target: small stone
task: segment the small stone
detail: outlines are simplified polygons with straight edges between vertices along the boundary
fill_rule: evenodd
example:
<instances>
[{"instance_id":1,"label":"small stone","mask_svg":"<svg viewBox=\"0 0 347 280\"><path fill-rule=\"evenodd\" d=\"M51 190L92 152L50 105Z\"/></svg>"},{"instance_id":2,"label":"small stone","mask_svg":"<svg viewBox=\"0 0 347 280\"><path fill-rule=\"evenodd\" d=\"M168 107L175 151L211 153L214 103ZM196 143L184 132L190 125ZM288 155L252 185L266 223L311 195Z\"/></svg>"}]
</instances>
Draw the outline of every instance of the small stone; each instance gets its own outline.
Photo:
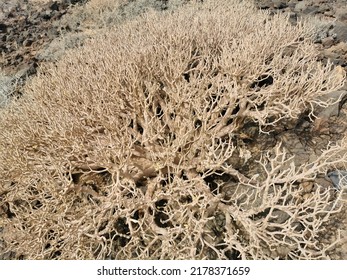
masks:
<instances>
[{"instance_id":1,"label":"small stone","mask_svg":"<svg viewBox=\"0 0 347 280\"><path fill-rule=\"evenodd\" d=\"M332 105L330 105L325 108L320 112L317 115L318 118L321 118L326 120L330 118L335 116L335 117L339 115L340 109L347 97L347 91L342 90L340 91L335 91L325 95L321 97L320 98L321 101L330 103Z\"/></svg>"},{"instance_id":2,"label":"small stone","mask_svg":"<svg viewBox=\"0 0 347 280\"><path fill-rule=\"evenodd\" d=\"M321 42L324 47L330 47L334 44L335 40L331 37L327 37L323 39L322 38Z\"/></svg>"},{"instance_id":3,"label":"small stone","mask_svg":"<svg viewBox=\"0 0 347 280\"><path fill-rule=\"evenodd\" d=\"M324 188L328 188L332 187L332 183L331 180L323 177L320 177L315 179L315 183L319 186Z\"/></svg>"},{"instance_id":4,"label":"small stone","mask_svg":"<svg viewBox=\"0 0 347 280\"><path fill-rule=\"evenodd\" d=\"M59 6L57 2L58 1L54 1L50 6L49 8L53 11L58 11L59 10Z\"/></svg>"},{"instance_id":5,"label":"small stone","mask_svg":"<svg viewBox=\"0 0 347 280\"><path fill-rule=\"evenodd\" d=\"M289 20L291 24L295 25L297 23L298 19L297 14L292 12L290 12L289 15Z\"/></svg>"},{"instance_id":6,"label":"small stone","mask_svg":"<svg viewBox=\"0 0 347 280\"><path fill-rule=\"evenodd\" d=\"M347 171L337 170L335 171L329 172L327 175L332 182L335 188L339 190L343 188L346 188L347 184Z\"/></svg>"},{"instance_id":7,"label":"small stone","mask_svg":"<svg viewBox=\"0 0 347 280\"><path fill-rule=\"evenodd\" d=\"M7 25L4 23L0 23L0 33L5 33L7 30Z\"/></svg>"},{"instance_id":8,"label":"small stone","mask_svg":"<svg viewBox=\"0 0 347 280\"><path fill-rule=\"evenodd\" d=\"M313 188L314 184L312 181L307 181L303 182L299 185L302 187L304 192L307 193L311 192Z\"/></svg>"}]
</instances>

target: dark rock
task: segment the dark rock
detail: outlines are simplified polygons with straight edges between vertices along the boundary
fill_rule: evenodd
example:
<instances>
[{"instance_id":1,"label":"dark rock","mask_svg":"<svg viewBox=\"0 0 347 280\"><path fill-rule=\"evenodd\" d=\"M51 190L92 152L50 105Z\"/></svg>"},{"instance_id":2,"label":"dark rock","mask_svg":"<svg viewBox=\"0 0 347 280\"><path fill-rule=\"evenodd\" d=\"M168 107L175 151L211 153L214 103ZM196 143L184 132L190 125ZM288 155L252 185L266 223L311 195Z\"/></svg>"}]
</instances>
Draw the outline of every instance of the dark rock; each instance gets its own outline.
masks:
<instances>
[{"instance_id":1,"label":"dark rock","mask_svg":"<svg viewBox=\"0 0 347 280\"><path fill-rule=\"evenodd\" d=\"M15 16L16 15L12 12L9 12L7 15L8 18L14 18Z\"/></svg>"},{"instance_id":2,"label":"dark rock","mask_svg":"<svg viewBox=\"0 0 347 280\"><path fill-rule=\"evenodd\" d=\"M327 37L323 39L322 38L321 42L324 47L331 47L335 42L335 40L331 37Z\"/></svg>"},{"instance_id":3,"label":"dark rock","mask_svg":"<svg viewBox=\"0 0 347 280\"><path fill-rule=\"evenodd\" d=\"M340 7L336 12L337 16L337 20L339 20L339 21L347 23L347 7Z\"/></svg>"},{"instance_id":4,"label":"dark rock","mask_svg":"<svg viewBox=\"0 0 347 280\"><path fill-rule=\"evenodd\" d=\"M295 7L297 3L296 1L290 0L287 5L292 11Z\"/></svg>"},{"instance_id":5,"label":"dark rock","mask_svg":"<svg viewBox=\"0 0 347 280\"><path fill-rule=\"evenodd\" d=\"M332 182L335 188L339 190L347 187L347 171L341 170L334 170L336 171L329 172L327 175L327 176Z\"/></svg>"},{"instance_id":6,"label":"dark rock","mask_svg":"<svg viewBox=\"0 0 347 280\"><path fill-rule=\"evenodd\" d=\"M52 15L52 11L46 10L48 11L43 11L45 12L41 13L41 17L45 20L47 21L51 19Z\"/></svg>"},{"instance_id":7,"label":"dark rock","mask_svg":"<svg viewBox=\"0 0 347 280\"><path fill-rule=\"evenodd\" d=\"M57 2L55 1L48 7L53 11L58 11L59 10L59 6Z\"/></svg>"},{"instance_id":8,"label":"dark rock","mask_svg":"<svg viewBox=\"0 0 347 280\"><path fill-rule=\"evenodd\" d=\"M333 186L332 182L328 176L324 177L319 177L315 179L315 183L324 188L329 188Z\"/></svg>"},{"instance_id":9,"label":"dark rock","mask_svg":"<svg viewBox=\"0 0 347 280\"><path fill-rule=\"evenodd\" d=\"M79 4L83 4L87 2L89 0L69 0L66 2L73 4L71 5Z\"/></svg>"},{"instance_id":10,"label":"dark rock","mask_svg":"<svg viewBox=\"0 0 347 280\"><path fill-rule=\"evenodd\" d=\"M287 1L276 0L271 1L273 2L273 7L277 9L283 9L288 7L287 3L285 2Z\"/></svg>"},{"instance_id":11,"label":"dark rock","mask_svg":"<svg viewBox=\"0 0 347 280\"><path fill-rule=\"evenodd\" d=\"M323 39L329 37L330 31L334 26L333 24L324 24L326 25L322 25L316 33L314 41L314 43L322 43ZM332 39L334 39L333 37Z\"/></svg>"},{"instance_id":12,"label":"dark rock","mask_svg":"<svg viewBox=\"0 0 347 280\"><path fill-rule=\"evenodd\" d=\"M0 33L6 33L7 29L7 25L4 23L0 23Z\"/></svg>"},{"instance_id":13,"label":"dark rock","mask_svg":"<svg viewBox=\"0 0 347 280\"><path fill-rule=\"evenodd\" d=\"M36 66L33 69L33 65L37 65L44 59L37 59L40 52L55 39L60 35L59 29L61 25L60 21L61 17L69 11L69 9L73 8L73 4L84 3L88 1L84 0L55 0L44 3L40 2L23 0L0 0L0 52L2 56L1 67L5 74L12 75L23 69L28 68L26 75L22 77L23 83L27 76L36 74Z\"/></svg>"},{"instance_id":14,"label":"dark rock","mask_svg":"<svg viewBox=\"0 0 347 280\"><path fill-rule=\"evenodd\" d=\"M264 9L269 9L274 6L273 5L273 4L271 0L259 0L261 1L257 1L256 3L258 7L258 8L262 9L266 10Z\"/></svg>"},{"instance_id":15,"label":"dark rock","mask_svg":"<svg viewBox=\"0 0 347 280\"><path fill-rule=\"evenodd\" d=\"M303 14L308 15L314 15L318 13L319 13L319 7L313 6L310 6L306 7L303 11L302 10Z\"/></svg>"},{"instance_id":16,"label":"dark rock","mask_svg":"<svg viewBox=\"0 0 347 280\"><path fill-rule=\"evenodd\" d=\"M336 36L337 41L342 42L347 42L347 23L339 22L338 21L335 25L335 26L332 31Z\"/></svg>"},{"instance_id":17,"label":"dark rock","mask_svg":"<svg viewBox=\"0 0 347 280\"><path fill-rule=\"evenodd\" d=\"M323 50L323 54L328 58L332 60L336 65L341 65L346 64L347 60L347 42L341 42L337 44L330 47L330 48Z\"/></svg>"},{"instance_id":18,"label":"dark rock","mask_svg":"<svg viewBox=\"0 0 347 280\"><path fill-rule=\"evenodd\" d=\"M299 2L295 5L294 10L294 11L298 13L299 12L300 12L304 11L307 7L307 3L305 2Z\"/></svg>"},{"instance_id":19,"label":"dark rock","mask_svg":"<svg viewBox=\"0 0 347 280\"><path fill-rule=\"evenodd\" d=\"M323 102L335 103L325 108L320 112L317 115L318 119L319 118L327 119L331 117L338 116L341 108L347 99L347 91L343 90L339 91L335 91L325 95L320 98Z\"/></svg>"},{"instance_id":20,"label":"dark rock","mask_svg":"<svg viewBox=\"0 0 347 280\"><path fill-rule=\"evenodd\" d=\"M296 24L296 23L298 19L297 14L293 12L290 12L289 15L289 20L292 24Z\"/></svg>"}]
</instances>

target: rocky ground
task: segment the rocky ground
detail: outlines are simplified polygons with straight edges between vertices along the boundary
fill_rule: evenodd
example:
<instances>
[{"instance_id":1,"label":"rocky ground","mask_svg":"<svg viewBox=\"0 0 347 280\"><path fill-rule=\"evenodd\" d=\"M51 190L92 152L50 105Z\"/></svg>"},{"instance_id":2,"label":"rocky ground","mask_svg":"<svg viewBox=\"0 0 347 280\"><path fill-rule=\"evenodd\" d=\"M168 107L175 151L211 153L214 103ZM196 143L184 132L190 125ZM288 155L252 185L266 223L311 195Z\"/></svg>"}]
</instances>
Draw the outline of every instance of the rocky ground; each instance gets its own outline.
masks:
<instances>
[{"instance_id":1,"label":"rocky ground","mask_svg":"<svg viewBox=\"0 0 347 280\"><path fill-rule=\"evenodd\" d=\"M54 55L50 56L44 53L45 49L51 44L53 40L66 32L73 31L69 29L69 26L61 26L61 18L71 9L76 5L85 2L85 0L60 0L56 1L44 0L3 0L0 4L0 86L0 105L6 101L4 95L18 95L21 91L21 87L24 83L27 77L35 75L37 67L44 61L54 58Z\"/></svg>"},{"instance_id":2,"label":"rocky ground","mask_svg":"<svg viewBox=\"0 0 347 280\"><path fill-rule=\"evenodd\" d=\"M347 0L266 0L254 0L260 9L267 9L274 13L278 12L283 13L289 13L292 21L294 24L299 18L316 17L325 25L317 35L316 43L320 47L322 55L322 59L330 59L335 65L340 65L346 69L347 65Z\"/></svg>"},{"instance_id":3,"label":"rocky ground","mask_svg":"<svg viewBox=\"0 0 347 280\"><path fill-rule=\"evenodd\" d=\"M84 4L87 0L1 0L0 8L0 108L8 101L10 96L20 96L22 86L28 77L35 75L39 66L43 63L57 59L61 51L61 47L57 46L57 40L63 36L72 38L63 48L73 47L83 43L86 36L78 18L70 23L71 16L76 8ZM321 27L317 33L315 42L320 50L320 59L324 62L331 61L335 65L347 70L347 0L254 0L259 9L268 10L272 13L289 13L291 22L294 24L302 18L315 18ZM347 83L338 95L342 94L345 98L338 104L319 113L323 123L313 124L304 119L299 125L280 136L288 149L297 157L298 162L302 162L313 156L330 141L336 141L346 132L347 106L343 106L347 96ZM344 222L344 226L338 226L332 221L332 228L343 230L342 235L347 236L347 211L341 212L341 218ZM347 242L340 249L332 253L330 257L347 259ZM320 178L320 184L332 184L325 178ZM158 0L150 2L156 2L164 5L168 0ZM325 242L332 242L330 235Z\"/></svg>"}]
</instances>

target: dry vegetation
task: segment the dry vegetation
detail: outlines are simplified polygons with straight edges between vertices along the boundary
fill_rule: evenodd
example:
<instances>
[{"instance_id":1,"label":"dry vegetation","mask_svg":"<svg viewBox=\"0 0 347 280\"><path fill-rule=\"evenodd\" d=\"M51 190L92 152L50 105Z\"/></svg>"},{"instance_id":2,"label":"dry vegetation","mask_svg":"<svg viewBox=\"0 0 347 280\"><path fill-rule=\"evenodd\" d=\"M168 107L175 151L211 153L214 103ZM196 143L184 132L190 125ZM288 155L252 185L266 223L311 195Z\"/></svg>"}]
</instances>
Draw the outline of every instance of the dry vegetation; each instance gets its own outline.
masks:
<instances>
[{"instance_id":1,"label":"dry vegetation","mask_svg":"<svg viewBox=\"0 0 347 280\"><path fill-rule=\"evenodd\" d=\"M271 17L258 11L250 4L238 1L203 1L208 3L187 5L173 12L148 12L140 18L125 23L92 39L82 48L71 51L59 61L40 70L40 74L27 84L24 97L0 112L0 223L3 251L15 253L15 258L38 259L210 259L316 259L329 258L329 250L337 244L323 244L319 238L328 231L326 224L341 209L340 192L315 184L308 195L304 195L306 185L332 167L344 164L346 151L345 140L329 145L315 160L296 165L292 156L274 140L267 147L255 148L256 139L271 139L273 131L280 131L304 114L313 120L316 107L329 105L319 98L341 86L345 75L329 65L324 66L317 62L317 53L311 41L313 30L306 22L292 27L284 16Z\"/></svg>"}]
</instances>

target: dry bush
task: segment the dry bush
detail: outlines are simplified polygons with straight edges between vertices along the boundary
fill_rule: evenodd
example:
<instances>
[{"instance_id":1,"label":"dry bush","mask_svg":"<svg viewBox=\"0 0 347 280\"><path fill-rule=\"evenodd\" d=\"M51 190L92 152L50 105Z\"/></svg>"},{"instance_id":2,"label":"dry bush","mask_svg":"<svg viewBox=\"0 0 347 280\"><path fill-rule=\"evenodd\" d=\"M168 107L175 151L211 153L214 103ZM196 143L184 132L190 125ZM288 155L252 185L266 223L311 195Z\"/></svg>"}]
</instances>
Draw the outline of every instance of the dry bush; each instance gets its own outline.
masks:
<instances>
[{"instance_id":1,"label":"dry bush","mask_svg":"<svg viewBox=\"0 0 347 280\"><path fill-rule=\"evenodd\" d=\"M3 251L16 253L16 258L37 259L199 259L315 259L328 258L329 249L336 245L320 243L320 236L329 230L325 226L332 216L340 210L339 193L315 183L309 195L304 196L304 185L333 166L344 163L346 141L329 145L314 161L295 166L294 159L276 141L265 150L256 150L253 140L271 137L271 131L284 129L284 124L295 122L305 111L312 119L315 107L327 105L319 97L341 87L344 77L329 66L322 66L316 59L317 53L311 41L312 28L304 23L292 27L282 15L271 17L255 9L253 5L238 1L205 1L202 5L188 5L174 12L162 13L149 12L140 18L100 35L81 48L70 52L60 61L43 69L26 87L25 96L0 114L0 207Z\"/></svg>"},{"instance_id":2,"label":"dry bush","mask_svg":"<svg viewBox=\"0 0 347 280\"><path fill-rule=\"evenodd\" d=\"M133 19L149 10L154 10L158 11L167 10L174 10L189 2L194 0L138 0L134 1L124 0L90 0L83 5L75 5L74 8L69 10L67 14L62 17L62 19L57 22L61 35L44 48L38 56L41 59L52 62L60 59L67 50L83 45L86 40L101 32L106 32L99 30L107 29ZM84 1L79 1L83 3Z\"/></svg>"}]
</instances>

